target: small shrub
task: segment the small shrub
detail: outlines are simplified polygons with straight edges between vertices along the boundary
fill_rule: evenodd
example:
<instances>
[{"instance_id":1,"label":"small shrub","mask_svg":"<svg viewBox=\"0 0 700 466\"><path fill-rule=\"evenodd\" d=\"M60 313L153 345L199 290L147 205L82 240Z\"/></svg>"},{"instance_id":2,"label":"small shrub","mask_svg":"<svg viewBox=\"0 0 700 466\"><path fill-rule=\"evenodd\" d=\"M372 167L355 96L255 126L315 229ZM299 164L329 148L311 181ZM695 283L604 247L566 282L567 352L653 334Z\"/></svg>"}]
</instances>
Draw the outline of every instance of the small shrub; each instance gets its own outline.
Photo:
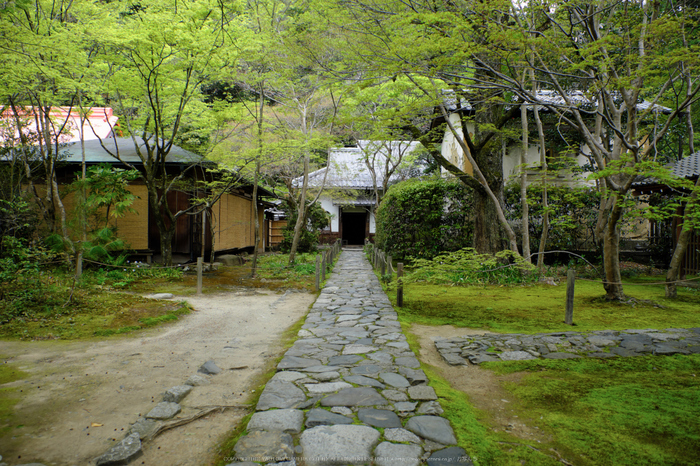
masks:
<instances>
[{"instance_id":1,"label":"small shrub","mask_svg":"<svg viewBox=\"0 0 700 466\"><path fill-rule=\"evenodd\" d=\"M466 248L459 251L440 255L431 260L419 259L413 263L414 271L405 277L404 282L424 282L436 284L466 285L471 284L518 284L537 281L539 277L533 273L535 267L510 250L500 252L495 255L478 254L473 248Z\"/></svg>"}]
</instances>

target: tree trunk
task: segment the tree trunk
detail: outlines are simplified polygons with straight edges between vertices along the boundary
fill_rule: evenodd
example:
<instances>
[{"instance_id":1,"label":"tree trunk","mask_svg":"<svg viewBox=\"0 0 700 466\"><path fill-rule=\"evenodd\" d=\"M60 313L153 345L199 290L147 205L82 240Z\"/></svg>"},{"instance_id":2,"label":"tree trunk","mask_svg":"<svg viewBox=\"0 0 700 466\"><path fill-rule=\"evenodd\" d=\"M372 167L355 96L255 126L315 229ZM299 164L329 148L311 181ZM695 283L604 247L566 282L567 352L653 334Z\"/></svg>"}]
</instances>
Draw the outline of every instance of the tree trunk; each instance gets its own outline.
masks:
<instances>
[{"instance_id":1,"label":"tree trunk","mask_svg":"<svg viewBox=\"0 0 700 466\"><path fill-rule=\"evenodd\" d=\"M617 196L615 193L603 235L603 256L605 276L604 288L606 292L606 299L611 300L621 300L625 297L621 281L621 277L619 261L619 249L620 237L619 220L621 219L622 209L617 202Z\"/></svg>"},{"instance_id":2,"label":"tree trunk","mask_svg":"<svg viewBox=\"0 0 700 466\"><path fill-rule=\"evenodd\" d=\"M494 254L505 249L506 245L496 207L488 194L480 190L474 190L475 206L475 210L473 246L479 254Z\"/></svg>"},{"instance_id":3,"label":"tree trunk","mask_svg":"<svg viewBox=\"0 0 700 466\"><path fill-rule=\"evenodd\" d=\"M685 220L672 256L666 276L666 280L665 293L667 298L677 298L677 284L675 283L680 277L680 267L687 250L688 243L692 235L693 229L688 227ZM684 219L688 217L688 213L692 206L697 202L698 194L698 189L700 189L700 176L695 184L695 188L685 206L684 215Z\"/></svg>"},{"instance_id":4,"label":"tree trunk","mask_svg":"<svg viewBox=\"0 0 700 466\"><path fill-rule=\"evenodd\" d=\"M310 157L308 153L304 157L304 167L303 180L300 201L297 210L297 218L295 226L293 239L289 256L288 266L294 265L296 253L298 246L302 229L306 223L306 198L308 185L308 181L310 161Z\"/></svg>"},{"instance_id":5,"label":"tree trunk","mask_svg":"<svg viewBox=\"0 0 700 466\"><path fill-rule=\"evenodd\" d=\"M529 230L529 211L527 197L527 152L529 144L529 133L527 110L525 103L521 104L522 147L520 163L520 184L521 206L522 212L521 223L522 245L523 257L526 261L531 262Z\"/></svg>"},{"instance_id":6,"label":"tree trunk","mask_svg":"<svg viewBox=\"0 0 700 466\"><path fill-rule=\"evenodd\" d=\"M543 215L542 230L538 252L537 267L541 269L544 267L544 254L548 237L549 223L548 192L547 194L548 170L546 155L546 147L544 131L537 107L536 105L533 111L535 121L537 126L540 150L540 159L542 178L542 201Z\"/></svg>"}]
</instances>

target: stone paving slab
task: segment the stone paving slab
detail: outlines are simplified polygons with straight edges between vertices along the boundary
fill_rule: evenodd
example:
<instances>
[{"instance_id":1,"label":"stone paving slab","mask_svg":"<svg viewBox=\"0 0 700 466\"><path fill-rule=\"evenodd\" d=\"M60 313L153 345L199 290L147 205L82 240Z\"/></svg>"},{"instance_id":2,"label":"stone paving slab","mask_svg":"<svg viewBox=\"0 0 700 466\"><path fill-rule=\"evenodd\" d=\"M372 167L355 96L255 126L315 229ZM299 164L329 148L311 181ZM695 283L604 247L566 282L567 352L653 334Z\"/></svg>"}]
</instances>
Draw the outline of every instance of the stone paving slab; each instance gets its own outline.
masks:
<instances>
[{"instance_id":1,"label":"stone paving slab","mask_svg":"<svg viewBox=\"0 0 700 466\"><path fill-rule=\"evenodd\" d=\"M585 332L562 332L527 335L523 334L489 334L435 339L435 346L445 361L451 365L464 365L468 362L477 365L483 362L542 359L572 359L584 357L603 358L649 355L700 354L700 329L695 328L687 329L631 329L619 331L608 330Z\"/></svg>"},{"instance_id":2,"label":"stone paving slab","mask_svg":"<svg viewBox=\"0 0 700 466\"><path fill-rule=\"evenodd\" d=\"M278 365L276 373L261 394L252 423L255 430L240 439L235 448L236 462L229 464L302 464L320 466L359 464L364 465L399 465L440 464L451 461L455 464L472 464L468 454L459 446L448 420L440 416L444 411L401 330L396 313L362 251L345 249L341 255L332 275L310 311L295 343ZM301 419L298 413L304 418L300 433L295 432Z\"/></svg>"}]
</instances>

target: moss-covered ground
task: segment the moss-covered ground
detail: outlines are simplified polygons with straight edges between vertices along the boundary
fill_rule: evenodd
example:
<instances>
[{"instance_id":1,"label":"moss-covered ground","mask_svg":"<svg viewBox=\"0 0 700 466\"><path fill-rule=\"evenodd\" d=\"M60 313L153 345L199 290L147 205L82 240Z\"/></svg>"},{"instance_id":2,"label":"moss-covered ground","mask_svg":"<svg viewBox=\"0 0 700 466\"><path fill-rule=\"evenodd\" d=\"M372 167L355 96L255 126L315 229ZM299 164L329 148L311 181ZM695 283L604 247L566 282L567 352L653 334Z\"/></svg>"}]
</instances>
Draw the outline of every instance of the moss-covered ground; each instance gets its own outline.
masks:
<instances>
[{"instance_id":1,"label":"moss-covered ground","mask_svg":"<svg viewBox=\"0 0 700 466\"><path fill-rule=\"evenodd\" d=\"M401 309L399 317L405 321L434 325L452 325L460 327L479 328L502 333L529 333L610 329L632 329L686 327L700 327L700 289L680 288L678 299L666 299L663 285L645 285L643 281L630 282L625 285L625 292L630 298L625 302L610 302L605 299L603 288L599 282L578 279L575 286L574 327L564 324L566 292L565 282L558 286L539 284L523 286L500 286L492 285L450 286L412 283L404 288L404 305ZM395 303L396 289L388 289L388 294ZM651 277L656 283L660 277Z\"/></svg>"},{"instance_id":2,"label":"moss-covered ground","mask_svg":"<svg viewBox=\"0 0 700 466\"><path fill-rule=\"evenodd\" d=\"M532 426L536 426L552 440L546 443L532 443L492 429L494 413L479 411L470 404L468 395L453 387L428 365L424 366L455 429L460 445L473 455L477 465L538 465L563 464L588 465L700 465L700 355L676 355L612 359L546 360L489 363L481 366L500 375L511 374L501 386L511 394L509 407ZM398 309L401 322L468 327L503 333L527 333L642 328L700 327L700 290L680 288L678 300L665 299L663 286L648 284L660 280L657 276L637 278L626 283L625 290L630 299L616 303L605 301L601 284L582 280L576 281L574 327L564 325L565 286L534 285L522 286L470 286L458 287L424 284L409 284L404 291L404 306ZM396 291L389 288L388 293L395 305Z\"/></svg>"}]
</instances>

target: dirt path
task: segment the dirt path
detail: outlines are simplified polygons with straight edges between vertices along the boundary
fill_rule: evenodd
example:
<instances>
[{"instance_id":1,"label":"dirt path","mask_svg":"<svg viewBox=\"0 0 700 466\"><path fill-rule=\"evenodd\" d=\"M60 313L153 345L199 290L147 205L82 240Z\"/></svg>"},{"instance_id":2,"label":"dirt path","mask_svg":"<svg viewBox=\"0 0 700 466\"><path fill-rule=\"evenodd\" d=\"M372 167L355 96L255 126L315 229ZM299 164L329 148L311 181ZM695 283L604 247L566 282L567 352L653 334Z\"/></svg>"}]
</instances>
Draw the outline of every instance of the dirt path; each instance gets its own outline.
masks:
<instances>
[{"instance_id":1,"label":"dirt path","mask_svg":"<svg viewBox=\"0 0 700 466\"><path fill-rule=\"evenodd\" d=\"M448 381L452 388L465 392L474 406L478 409L487 413L492 419L492 427L494 431L506 431L521 439L535 442L546 440L546 434L536 428L527 425L527 421L518 417L509 406L511 395L501 387L502 383L511 380L516 380L520 377L517 373L505 376L497 376L492 372L474 365L454 366L447 364L437 351L433 339L437 337L448 338L466 335L476 335L485 333L485 331L449 326L431 326L412 324L409 331L418 337L420 345L420 357L421 361L436 367L442 377Z\"/></svg>"},{"instance_id":2,"label":"dirt path","mask_svg":"<svg viewBox=\"0 0 700 466\"><path fill-rule=\"evenodd\" d=\"M10 465L36 461L49 465L86 465L123 437L130 424L160 401L163 392L173 386L183 384L206 360L214 360L223 372L211 378L211 385L196 387L183 402L183 417L196 412L195 406L234 405L245 401L269 359L281 353L280 334L305 315L314 298L312 294L288 292L284 295L272 292L249 290L187 299L196 310L174 324L132 337L77 343L55 342L0 342L0 354L31 374L29 378L13 383L21 389L22 398L16 407L17 416L8 423L0 419L0 456ZM226 410L164 433L144 446L144 455L134 464L159 465L200 465L208 463L218 443L236 424L245 412L238 410Z\"/></svg>"}]
</instances>

